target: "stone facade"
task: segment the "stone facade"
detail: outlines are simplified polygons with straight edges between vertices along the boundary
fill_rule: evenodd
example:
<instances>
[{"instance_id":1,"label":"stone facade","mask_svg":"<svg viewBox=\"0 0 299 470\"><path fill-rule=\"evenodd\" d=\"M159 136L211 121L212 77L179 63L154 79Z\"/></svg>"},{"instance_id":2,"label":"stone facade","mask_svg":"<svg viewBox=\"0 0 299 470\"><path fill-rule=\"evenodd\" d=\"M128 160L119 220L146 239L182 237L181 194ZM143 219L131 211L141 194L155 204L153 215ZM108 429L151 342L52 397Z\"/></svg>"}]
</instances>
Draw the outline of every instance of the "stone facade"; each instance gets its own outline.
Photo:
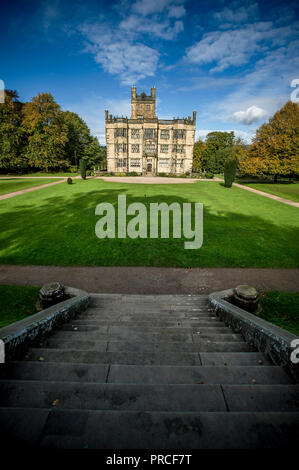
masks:
<instances>
[{"instance_id":1,"label":"stone facade","mask_svg":"<svg viewBox=\"0 0 299 470\"><path fill-rule=\"evenodd\" d=\"M156 89L151 87L151 95L146 95L143 91L139 96L136 91L136 87L131 88L131 117L119 117L110 115L105 110L107 158L107 172L127 173L134 172L145 175L156 175L160 173L173 174L191 173L192 169L193 148L195 135L196 111L193 111L193 118L175 118L171 120L159 119L156 115Z\"/></svg>"}]
</instances>

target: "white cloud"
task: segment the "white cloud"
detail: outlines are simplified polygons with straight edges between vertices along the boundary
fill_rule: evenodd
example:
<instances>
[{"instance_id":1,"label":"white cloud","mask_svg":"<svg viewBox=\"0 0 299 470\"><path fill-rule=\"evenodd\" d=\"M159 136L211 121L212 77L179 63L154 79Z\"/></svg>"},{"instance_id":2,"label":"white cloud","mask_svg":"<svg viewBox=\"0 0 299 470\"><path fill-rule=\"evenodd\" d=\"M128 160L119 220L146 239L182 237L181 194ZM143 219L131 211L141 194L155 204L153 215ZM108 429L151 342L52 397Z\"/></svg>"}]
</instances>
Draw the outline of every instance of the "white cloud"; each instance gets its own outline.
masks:
<instances>
[{"instance_id":1,"label":"white cloud","mask_svg":"<svg viewBox=\"0 0 299 470\"><path fill-rule=\"evenodd\" d=\"M246 23L258 16L258 6L257 2L249 4L245 6L235 1L227 5L223 10L215 12L212 16L220 23L227 22L231 24L239 24Z\"/></svg>"},{"instance_id":2,"label":"white cloud","mask_svg":"<svg viewBox=\"0 0 299 470\"><path fill-rule=\"evenodd\" d=\"M130 37L126 33L119 30L115 31L109 29L108 26L100 24L86 24L80 27L81 32L88 41L87 46L85 50L93 54L96 62L102 65L103 69L107 72L114 75L118 75L124 85L131 85L146 77L155 75L159 57L159 53L154 49L147 46L141 43L133 42Z\"/></svg>"},{"instance_id":3,"label":"white cloud","mask_svg":"<svg viewBox=\"0 0 299 470\"><path fill-rule=\"evenodd\" d=\"M170 6L168 13L168 16L171 18L180 18L184 16L185 16L186 12L185 7L182 5L177 5L179 6L172 5L174 6Z\"/></svg>"},{"instance_id":4,"label":"white cloud","mask_svg":"<svg viewBox=\"0 0 299 470\"><path fill-rule=\"evenodd\" d=\"M144 43L143 35L172 41L184 28L183 22L178 19L186 13L183 4L184 0L151 0L138 0L131 5L125 1L119 2L119 13L123 19L117 24L112 25L102 17L100 22L82 24L78 29L87 41L85 52L92 53L97 63L101 65L106 72L119 76L123 85L131 85L144 78L154 76L156 72L160 55L157 50Z\"/></svg>"},{"instance_id":5,"label":"white cloud","mask_svg":"<svg viewBox=\"0 0 299 470\"><path fill-rule=\"evenodd\" d=\"M144 16L155 13L159 13L166 9L168 6L171 10L175 5L180 4L184 2L184 0L137 0L132 6L132 11Z\"/></svg>"},{"instance_id":6,"label":"white cloud","mask_svg":"<svg viewBox=\"0 0 299 470\"><path fill-rule=\"evenodd\" d=\"M260 23L250 24L239 29L233 29L225 31L216 31L210 32L204 35L202 40L187 49L186 59L190 62L200 64L216 63L215 67L210 71L215 72L223 71L231 66L240 66L248 63L254 54L258 54L266 56L268 52L272 52L273 48L287 45L290 40L298 35L299 29L299 23L296 23L291 26L275 27L272 22L258 22Z\"/></svg>"},{"instance_id":7,"label":"white cloud","mask_svg":"<svg viewBox=\"0 0 299 470\"><path fill-rule=\"evenodd\" d=\"M121 29L135 33L145 33L159 37L164 39L171 40L175 38L179 32L181 32L184 28L182 21L175 21L172 27L168 19L162 21L157 18L151 19L142 17L135 15L131 15L122 21L119 26Z\"/></svg>"},{"instance_id":8,"label":"white cloud","mask_svg":"<svg viewBox=\"0 0 299 470\"><path fill-rule=\"evenodd\" d=\"M246 125L249 125L255 122L263 120L268 115L267 111L263 109L256 106L251 106L245 111L238 111L233 114L233 120L242 123Z\"/></svg>"}]
</instances>

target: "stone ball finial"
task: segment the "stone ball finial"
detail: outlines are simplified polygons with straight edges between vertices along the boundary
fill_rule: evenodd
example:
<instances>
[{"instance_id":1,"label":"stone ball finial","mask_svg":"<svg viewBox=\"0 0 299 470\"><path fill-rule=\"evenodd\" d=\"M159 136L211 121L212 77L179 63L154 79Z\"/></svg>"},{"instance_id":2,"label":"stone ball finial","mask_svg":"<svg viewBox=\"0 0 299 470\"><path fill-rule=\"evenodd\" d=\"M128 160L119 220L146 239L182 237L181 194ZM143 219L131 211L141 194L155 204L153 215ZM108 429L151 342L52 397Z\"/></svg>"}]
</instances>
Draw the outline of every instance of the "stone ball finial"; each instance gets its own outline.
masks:
<instances>
[{"instance_id":1,"label":"stone ball finial","mask_svg":"<svg viewBox=\"0 0 299 470\"><path fill-rule=\"evenodd\" d=\"M239 307L251 313L257 313L259 309L258 300L258 294L257 290L253 287L248 285L238 285L235 289L234 287L233 303Z\"/></svg>"},{"instance_id":2,"label":"stone ball finial","mask_svg":"<svg viewBox=\"0 0 299 470\"><path fill-rule=\"evenodd\" d=\"M58 303L66 299L64 285L59 282L46 283L48 284L43 285L39 292L39 297L35 308L39 311L43 309L47 308Z\"/></svg>"}]
</instances>

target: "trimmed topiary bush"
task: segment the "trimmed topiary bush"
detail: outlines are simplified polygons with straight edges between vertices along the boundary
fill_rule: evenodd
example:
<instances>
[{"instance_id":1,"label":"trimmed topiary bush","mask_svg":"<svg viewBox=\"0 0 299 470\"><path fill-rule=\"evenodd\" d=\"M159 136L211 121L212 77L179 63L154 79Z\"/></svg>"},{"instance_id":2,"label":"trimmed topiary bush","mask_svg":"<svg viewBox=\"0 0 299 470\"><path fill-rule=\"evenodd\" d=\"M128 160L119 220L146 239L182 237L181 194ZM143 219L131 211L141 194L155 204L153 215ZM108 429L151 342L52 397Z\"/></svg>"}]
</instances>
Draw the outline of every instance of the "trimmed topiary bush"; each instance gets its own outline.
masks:
<instances>
[{"instance_id":1,"label":"trimmed topiary bush","mask_svg":"<svg viewBox=\"0 0 299 470\"><path fill-rule=\"evenodd\" d=\"M72 179L73 178L69 177L67 179L67 184L72 184Z\"/></svg>"},{"instance_id":2,"label":"trimmed topiary bush","mask_svg":"<svg viewBox=\"0 0 299 470\"><path fill-rule=\"evenodd\" d=\"M230 188L235 180L237 167L237 160L234 158L230 157L225 161L224 170L224 186L228 188Z\"/></svg>"},{"instance_id":3,"label":"trimmed topiary bush","mask_svg":"<svg viewBox=\"0 0 299 470\"><path fill-rule=\"evenodd\" d=\"M86 178L86 161L84 159L80 159L80 172L81 178L85 180Z\"/></svg>"}]
</instances>

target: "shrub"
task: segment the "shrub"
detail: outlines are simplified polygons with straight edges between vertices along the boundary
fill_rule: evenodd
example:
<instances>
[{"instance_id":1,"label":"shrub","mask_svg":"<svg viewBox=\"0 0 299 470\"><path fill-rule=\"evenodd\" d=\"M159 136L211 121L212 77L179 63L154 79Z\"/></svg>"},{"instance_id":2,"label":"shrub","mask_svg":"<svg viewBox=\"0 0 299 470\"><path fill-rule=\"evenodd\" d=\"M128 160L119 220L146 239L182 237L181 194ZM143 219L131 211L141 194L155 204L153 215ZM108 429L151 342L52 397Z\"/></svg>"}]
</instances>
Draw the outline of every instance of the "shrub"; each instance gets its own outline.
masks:
<instances>
[{"instance_id":1,"label":"shrub","mask_svg":"<svg viewBox=\"0 0 299 470\"><path fill-rule=\"evenodd\" d=\"M132 171L127 174L130 176L138 176L138 173L136 171Z\"/></svg>"},{"instance_id":2,"label":"shrub","mask_svg":"<svg viewBox=\"0 0 299 470\"><path fill-rule=\"evenodd\" d=\"M234 158L229 158L225 161L224 170L224 186L228 188L230 188L235 179L236 175L237 164L237 160Z\"/></svg>"},{"instance_id":3,"label":"shrub","mask_svg":"<svg viewBox=\"0 0 299 470\"><path fill-rule=\"evenodd\" d=\"M213 179L214 178L214 174L210 172L206 172L205 177L206 178Z\"/></svg>"},{"instance_id":4,"label":"shrub","mask_svg":"<svg viewBox=\"0 0 299 470\"><path fill-rule=\"evenodd\" d=\"M161 172L157 174L159 175L157 176L164 177L166 176L166 173L164 172Z\"/></svg>"},{"instance_id":5,"label":"shrub","mask_svg":"<svg viewBox=\"0 0 299 470\"><path fill-rule=\"evenodd\" d=\"M67 184L72 184L72 179L73 178L69 177L67 179Z\"/></svg>"},{"instance_id":6,"label":"shrub","mask_svg":"<svg viewBox=\"0 0 299 470\"><path fill-rule=\"evenodd\" d=\"M85 180L86 178L86 161L84 159L80 159L80 172L81 178Z\"/></svg>"}]
</instances>

